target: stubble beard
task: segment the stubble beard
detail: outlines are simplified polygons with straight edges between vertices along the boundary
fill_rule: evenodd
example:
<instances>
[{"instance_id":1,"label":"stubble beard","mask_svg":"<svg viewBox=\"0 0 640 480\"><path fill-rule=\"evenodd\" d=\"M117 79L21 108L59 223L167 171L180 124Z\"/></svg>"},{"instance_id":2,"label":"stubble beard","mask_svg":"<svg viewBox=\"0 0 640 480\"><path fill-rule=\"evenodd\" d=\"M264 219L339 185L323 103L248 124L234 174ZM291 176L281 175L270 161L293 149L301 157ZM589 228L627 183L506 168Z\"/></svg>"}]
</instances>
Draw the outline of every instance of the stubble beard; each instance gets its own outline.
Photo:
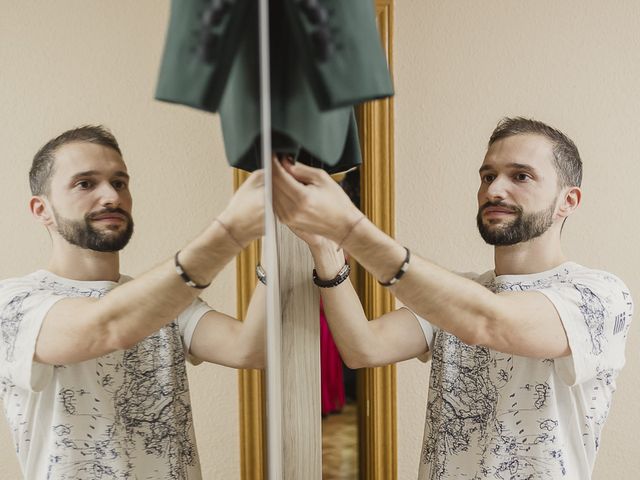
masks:
<instances>
[{"instance_id":1,"label":"stubble beard","mask_svg":"<svg viewBox=\"0 0 640 480\"><path fill-rule=\"evenodd\" d=\"M84 219L80 220L73 220L65 218L60 215L54 210L54 215L56 219L58 233L69 243L77 246L81 248L101 252L116 252L122 250L128 243L133 233L134 227L134 223L130 214L121 209L116 208L114 209L105 209L101 211L85 215ZM119 233L110 229L101 230L95 229L92 223L94 218L105 213L118 213L126 217L126 228Z\"/></svg>"},{"instance_id":2,"label":"stubble beard","mask_svg":"<svg viewBox=\"0 0 640 480\"><path fill-rule=\"evenodd\" d=\"M507 206L499 202L488 202L480 207L477 216L477 225L481 236L486 243L495 246L508 246L531 240L540 236L546 232L553 224L553 217L555 210L555 201L549 207L537 212L529 213L525 213L521 207L517 206ZM482 212L487 208L492 206L497 207L504 207L512 209L516 215L514 219L508 222L494 225L485 225L482 218Z\"/></svg>"}]
</instances>

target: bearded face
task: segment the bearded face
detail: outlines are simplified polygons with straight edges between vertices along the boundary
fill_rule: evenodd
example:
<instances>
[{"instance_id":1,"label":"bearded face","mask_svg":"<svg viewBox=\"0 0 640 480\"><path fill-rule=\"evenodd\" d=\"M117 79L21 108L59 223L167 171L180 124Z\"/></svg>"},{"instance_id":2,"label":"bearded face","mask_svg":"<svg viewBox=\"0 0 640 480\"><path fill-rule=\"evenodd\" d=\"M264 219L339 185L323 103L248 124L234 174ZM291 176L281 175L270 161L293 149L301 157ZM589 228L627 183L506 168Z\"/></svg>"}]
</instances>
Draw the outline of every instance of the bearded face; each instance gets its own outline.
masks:
<instances>
[{"instance_id":1,"label":"bearded face","mask_svg":"<svg viewBox=\"0 0 640 480\"><path fill-rule=\"evenodd\" d=\"M553 225L553 217L555 209L555 201L549 207L537 212L524 212L522 208L516 205L508 205L503 202L487 202L479 208L477 216L477 225L480 233L484 241L490 245L499 246L504 246L513 245L531 240L545 233ZM511 219L483 219L483 212L489 208L511 211Z\"/></svg>"},{"instance_id":2,"label":"bearded face","mask_svg":"<svg viewBox=\"0 0 640 480\"><path fill-rule=\"evenodd\" d=\"M134 223L130 214L119 208L106 208L100 211L86 214L82 220L72 220L63 217L53 209L56 220L58 233L68 242L81 248L102 252L115 252L124 248L132 236L134 228Z\"/></svg>"}]
</instances>

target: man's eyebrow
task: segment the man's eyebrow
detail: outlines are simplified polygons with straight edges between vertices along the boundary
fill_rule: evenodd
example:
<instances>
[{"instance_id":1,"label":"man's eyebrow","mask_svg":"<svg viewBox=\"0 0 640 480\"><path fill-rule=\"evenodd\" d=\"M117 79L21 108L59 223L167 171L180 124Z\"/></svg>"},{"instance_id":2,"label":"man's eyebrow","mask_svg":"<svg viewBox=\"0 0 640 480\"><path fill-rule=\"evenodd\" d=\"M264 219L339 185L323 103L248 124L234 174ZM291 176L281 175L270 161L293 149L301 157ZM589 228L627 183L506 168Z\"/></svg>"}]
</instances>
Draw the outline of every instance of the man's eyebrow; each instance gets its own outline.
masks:
<instances>
[{"instance_id":1,"label":"man's eyebrow","mask_svg":"<svg viewBox=\"0 0 640 480\"><path fill-rule=\"evenodd\" d=\"M515 170L525 170L535 172L536 170L532 165L515 162L511 162L505 166L509 168ZM494 167L490 165L483 165L479 170L479 174L489 170L494 170Z\"/></svg>"},{"instance_id":2,"label":"man's eyebrow","mask_svg":"<svg viewBox=\"0 0 640 480\"><path fill-rule=\"evenodd\" d=\"M536 170L532 165L514 162L507 164L507 167L520 170L536 171Z\"/></svg>"},{"instance_id":3,"label":"man's eyebrow","mask_svg":"<svg viewBox=\"0 0 640 480\"><path fill-rule=\"evenodd\" d=\"M95 170L89 170L87 171L79 172L75 174L72 176L72 180L78 179L78 178L95 176L100 174L101 173ZM124 171L118 171L114 173L115 178L116 177L122 177L128 179L131 177Z\"/></svg>"}]
</instances>

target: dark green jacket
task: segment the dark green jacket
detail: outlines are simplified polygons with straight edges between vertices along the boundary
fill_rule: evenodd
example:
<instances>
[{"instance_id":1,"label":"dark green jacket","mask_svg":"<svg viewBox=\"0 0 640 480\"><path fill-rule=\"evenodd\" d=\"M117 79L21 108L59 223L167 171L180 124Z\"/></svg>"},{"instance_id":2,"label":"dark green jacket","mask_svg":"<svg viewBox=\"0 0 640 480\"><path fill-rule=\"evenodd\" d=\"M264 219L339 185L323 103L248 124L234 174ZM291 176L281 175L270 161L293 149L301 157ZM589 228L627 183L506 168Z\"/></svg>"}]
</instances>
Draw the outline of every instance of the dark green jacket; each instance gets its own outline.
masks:
<instances>
[{"instance_id":1,"label":"dark green jacket","mask_svg":"<svg viewBox=\"0 0 640 480\"><path fill-rule=\"evenodd\" d=\"M392 95L393 89L376 27L372 0L270 0L272 138L274 151L292 153L305 163L321 166L329 171L342 171L361 162L353 105L368 100ZM227 158L232 166L251 171L260 167L260 129L258 23L258 0L173 0L169 28L156 95L157 99L179 103L213 112L220 111Z\"/></svg>"}]
</instances>

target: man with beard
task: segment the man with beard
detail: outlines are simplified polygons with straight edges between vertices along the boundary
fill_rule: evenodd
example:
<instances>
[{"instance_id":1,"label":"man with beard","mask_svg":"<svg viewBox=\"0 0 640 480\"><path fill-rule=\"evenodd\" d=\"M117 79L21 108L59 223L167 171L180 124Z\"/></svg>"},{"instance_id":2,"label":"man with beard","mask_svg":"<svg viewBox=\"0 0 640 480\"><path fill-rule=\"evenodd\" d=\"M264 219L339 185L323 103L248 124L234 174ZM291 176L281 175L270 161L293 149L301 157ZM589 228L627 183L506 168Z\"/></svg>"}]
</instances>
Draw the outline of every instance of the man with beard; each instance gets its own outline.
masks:
<instances>
[{"instance_id":1,"label":"man with beard","mask_svg":"<svg viewBox=\"0 0 640 480\"><path fill-rule=\"evenodd\" d=\"M582 162L575 144L561 132L541 122L522 118L505 118L494 129L480 171L477 223L483 240L495 246L495 268L481 275L457 275L413 254L368 221L325 173L296 163L274 164L275 205L278 216L309 244L315 263L314 280L319 286L330 328L346 363L355 368L384 365L415 357L433 357L424 438L418 479L590 479L603 425L607 416L617 376L624 363L624 349L633 309L630 293L622 281L609 273L590 269L567 260L561 249L561 230L566 219L577 209L581 199ZM407 306L367 322L356 294L348 281L343 255L337 245L352 256Z\"/></svg>"},{"instance_id":2,"label":"man with beard","mask_svg":"<svg viewBox=\"0 0 640 480\"><path fill-rule=\"evenodd\" d=\"M133 235L132 204L127 170L115 137L103 127L87 126L65 132L44 145L34 158L30 174L32 216L49 230L53 250L48 266L27 276L0 281L0 393L24 476L30 479L150 478L171 480L201 478L190 405L185 357L196 363L207 361L238 368L262 368L264 361L264 288L259 284L244 323L215 311L197 297L230 260L263 231L263 172L255 172L237 192L220 215L174 256L134 280L119 273L119 252Z\"/></svg>"}]
</instances>

